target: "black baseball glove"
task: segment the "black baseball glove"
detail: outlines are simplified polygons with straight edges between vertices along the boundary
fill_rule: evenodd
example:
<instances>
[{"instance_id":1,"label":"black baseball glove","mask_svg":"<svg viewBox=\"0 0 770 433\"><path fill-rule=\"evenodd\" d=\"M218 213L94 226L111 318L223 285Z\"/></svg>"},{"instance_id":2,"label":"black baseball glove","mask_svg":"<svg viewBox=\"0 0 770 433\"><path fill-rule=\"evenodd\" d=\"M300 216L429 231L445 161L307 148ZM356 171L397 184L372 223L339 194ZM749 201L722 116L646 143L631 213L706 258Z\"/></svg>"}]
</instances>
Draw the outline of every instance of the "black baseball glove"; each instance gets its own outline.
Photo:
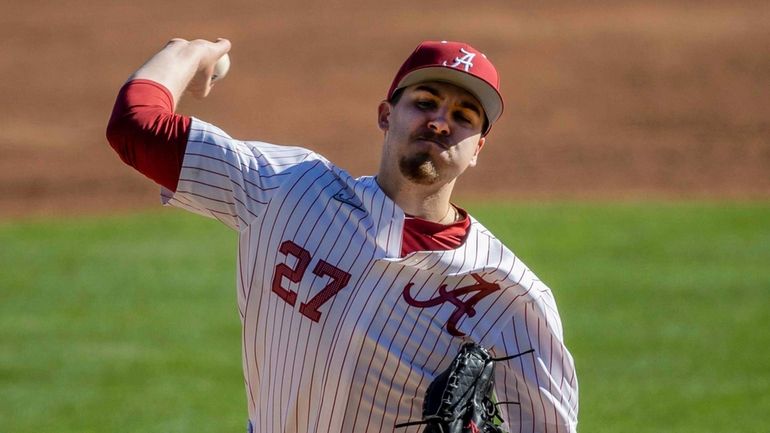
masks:
<instances>
[{"instance_id":1,"label":"black baseball glove","mask_svg":"<svg viewBox=\"0 0 770 433\"><path fill-rule=\"evenodd\" d=\"M427 389L423 405L423 420L396 424L396 428L420 424L426 425L423 433L505 433L500 427L503 421L500 414L494 392L494 362L513 358L535 351L531 350L512 356L501 358L494 358L480 345L471 342L464 344L448 368L436 377Z\"/></svg>"}]
</instances>

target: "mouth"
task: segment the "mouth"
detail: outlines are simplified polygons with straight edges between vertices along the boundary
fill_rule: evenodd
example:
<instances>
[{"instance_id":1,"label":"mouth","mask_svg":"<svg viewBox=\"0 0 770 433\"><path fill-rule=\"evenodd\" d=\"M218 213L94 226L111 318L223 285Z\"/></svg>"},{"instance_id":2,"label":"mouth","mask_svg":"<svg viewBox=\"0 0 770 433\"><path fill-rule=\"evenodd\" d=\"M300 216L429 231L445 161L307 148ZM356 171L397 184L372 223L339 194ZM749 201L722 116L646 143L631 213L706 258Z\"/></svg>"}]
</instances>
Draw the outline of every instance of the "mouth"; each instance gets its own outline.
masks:
<instances>
[{"instance_id":1,"label":"mouth","mask_svg":"<svg viewBox=\"0 0 770 433\"><path fill-rule=\"evenodd\" d=\"M416 141L419 141L431 143L443 149L448 149L449 145L440 139L439 139L435 137L427 136L420 136L416 138Z\"/></svg>"}]
</instances>

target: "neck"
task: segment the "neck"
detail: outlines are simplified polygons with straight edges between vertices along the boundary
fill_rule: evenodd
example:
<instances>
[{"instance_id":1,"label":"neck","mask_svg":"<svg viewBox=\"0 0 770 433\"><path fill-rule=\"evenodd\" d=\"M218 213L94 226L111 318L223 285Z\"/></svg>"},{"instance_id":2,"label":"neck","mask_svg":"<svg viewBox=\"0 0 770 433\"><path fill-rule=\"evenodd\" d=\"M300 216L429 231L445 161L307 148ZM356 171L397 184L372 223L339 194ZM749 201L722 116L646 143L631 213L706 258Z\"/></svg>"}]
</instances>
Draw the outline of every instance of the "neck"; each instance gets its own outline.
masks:
<instances>
[{"instance_id":1,"label":"neck","mask_svg":"<svg viewBox=\"0 0 770 433\"><path fill-rule=\"evenodd\" d=\"M451 207L450 200L455 180L441 185L432 185L426 186L413 183L404 179L396 179L385 175L381 172L376 179L383 192L392 200L407 214L427 220L447 224L455 222L456 213Z\"/></svg>"}]
</instances>

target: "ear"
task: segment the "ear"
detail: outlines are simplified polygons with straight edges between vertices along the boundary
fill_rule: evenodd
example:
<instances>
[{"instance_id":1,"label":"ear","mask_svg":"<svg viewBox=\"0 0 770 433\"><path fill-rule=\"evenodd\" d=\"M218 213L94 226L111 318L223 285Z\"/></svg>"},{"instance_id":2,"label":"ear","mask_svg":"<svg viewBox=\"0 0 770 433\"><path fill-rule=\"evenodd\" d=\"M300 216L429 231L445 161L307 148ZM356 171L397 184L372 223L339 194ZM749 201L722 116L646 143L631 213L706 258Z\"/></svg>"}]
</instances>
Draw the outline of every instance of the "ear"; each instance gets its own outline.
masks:
<instances>
[{"instance_id":1,"label":"ear","mask_svg":"<svg viewBox=\"0 0 770 433\"><path fill-rule=\"evenodd\" d=\"M474 168L477 162L477 158L483 147L485 143L486 138L484 137L480 137L472 158L470 161L469 166Z\"/></svg>"},{"instance_id":2,"label":"ear","mask_svg":"<svg viewBox=\"0 0 770 433\"><path fill-rule=\"evenodd\" d=\"M391 107L390 103L386 101L382 101L378 107L378 125L380 129L384 132L388 131L389 125L389 118L391 111Z\"/></svg>"}]
</instances>

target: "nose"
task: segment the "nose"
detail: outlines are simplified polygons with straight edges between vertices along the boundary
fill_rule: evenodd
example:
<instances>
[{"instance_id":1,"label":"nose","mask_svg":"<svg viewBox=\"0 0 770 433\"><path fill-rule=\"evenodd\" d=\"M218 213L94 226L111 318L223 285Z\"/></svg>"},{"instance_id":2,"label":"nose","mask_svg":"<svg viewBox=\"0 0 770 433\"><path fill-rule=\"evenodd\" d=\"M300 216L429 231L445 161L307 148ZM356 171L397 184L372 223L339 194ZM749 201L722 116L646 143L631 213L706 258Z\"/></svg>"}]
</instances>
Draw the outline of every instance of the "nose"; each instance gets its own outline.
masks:
<instances>
[{"instance_id":1,"label":"nose","mask_svg":"<svg viewBox=\"0 0 770 433\"><path fill-rule=\"evenodd\" d=\"M434 132L440 135L449 135L450 131L449 123L447 121L446 117L446 113L442 111L443 112L438 112L430 119L428 123L428 127Z\"/></svg>"}]
</instances>

